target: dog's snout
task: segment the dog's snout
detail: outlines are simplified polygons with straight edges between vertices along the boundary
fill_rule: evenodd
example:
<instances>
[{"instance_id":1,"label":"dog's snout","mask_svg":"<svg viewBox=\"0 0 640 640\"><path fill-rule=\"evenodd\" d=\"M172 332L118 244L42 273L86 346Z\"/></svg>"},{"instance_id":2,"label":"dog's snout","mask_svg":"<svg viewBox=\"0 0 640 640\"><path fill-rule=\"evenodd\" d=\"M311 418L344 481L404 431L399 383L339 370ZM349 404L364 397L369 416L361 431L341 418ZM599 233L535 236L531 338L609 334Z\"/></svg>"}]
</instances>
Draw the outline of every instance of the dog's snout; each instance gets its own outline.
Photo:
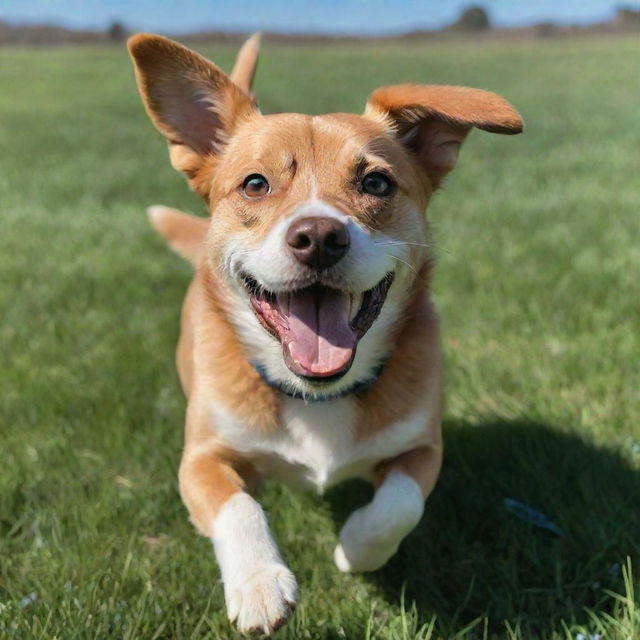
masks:
<instances>
[{"instance_id":1,"label":"dog's snout","mask_svg":"<svg viewBox=\"0 0 640 640\"><path fill-rule=\"evenodd\" d=\"M299 262L307 266L320 270L326 269L334 265L347 253L350 243L349 231L343 223L333 217L304 217L293 222L287 231L286 240L291 252Z\"/></svg>"}]
</instances>

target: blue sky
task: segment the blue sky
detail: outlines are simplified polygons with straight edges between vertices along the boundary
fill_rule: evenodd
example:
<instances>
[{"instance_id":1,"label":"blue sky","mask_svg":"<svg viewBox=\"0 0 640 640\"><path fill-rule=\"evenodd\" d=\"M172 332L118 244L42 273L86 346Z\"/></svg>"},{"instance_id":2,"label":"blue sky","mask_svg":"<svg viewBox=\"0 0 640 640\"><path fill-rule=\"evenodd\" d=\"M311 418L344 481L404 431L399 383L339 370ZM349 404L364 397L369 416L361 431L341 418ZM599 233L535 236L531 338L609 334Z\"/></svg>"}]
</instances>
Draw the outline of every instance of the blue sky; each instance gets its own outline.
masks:
<instances>
[{"instance_id":1,"label":"blue sky","mask_svg":"<svg viewBox=\"0 0 640 640\"><path fill-rule=\"evenodd\" d=\"M437 28L452 22L464 7L478 3L488 10L494 23L503 26L520 26L546 20L567 24L596 22L610 18L618 4L640 8L640 0L627 1L597 0L323 0L45 0L0 0L0 19L15 22L53 22L76 28L103 28L114 19L120 20L133 30L145 30L179 34L192 30L209 29L242 31L261 30L289 32L370 33L396 32L416 28Z\"/></svg>"}]
</instances>

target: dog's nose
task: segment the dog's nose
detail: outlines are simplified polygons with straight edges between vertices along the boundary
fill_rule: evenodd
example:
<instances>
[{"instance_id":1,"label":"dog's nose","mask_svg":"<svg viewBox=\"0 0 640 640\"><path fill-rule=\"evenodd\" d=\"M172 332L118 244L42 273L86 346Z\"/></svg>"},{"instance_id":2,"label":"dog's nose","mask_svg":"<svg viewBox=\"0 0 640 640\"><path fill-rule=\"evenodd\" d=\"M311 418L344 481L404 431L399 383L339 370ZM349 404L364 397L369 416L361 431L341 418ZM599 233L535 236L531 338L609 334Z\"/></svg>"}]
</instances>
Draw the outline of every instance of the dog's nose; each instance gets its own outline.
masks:
<instances>
[{"instance_id":1,"label":"dog's nose","mask_svg":"<svg viewBox=\"0 0 640 640\"><path fill-rule=\"evenodd\" d=\"M334 265L347 253L350 243L350 237L347 227L337 219L330 217L305 217L295 220L290 226L286 235L286 240L291 252L300 263L318 270L324 270Z\"/></svg>"}]
</instances>

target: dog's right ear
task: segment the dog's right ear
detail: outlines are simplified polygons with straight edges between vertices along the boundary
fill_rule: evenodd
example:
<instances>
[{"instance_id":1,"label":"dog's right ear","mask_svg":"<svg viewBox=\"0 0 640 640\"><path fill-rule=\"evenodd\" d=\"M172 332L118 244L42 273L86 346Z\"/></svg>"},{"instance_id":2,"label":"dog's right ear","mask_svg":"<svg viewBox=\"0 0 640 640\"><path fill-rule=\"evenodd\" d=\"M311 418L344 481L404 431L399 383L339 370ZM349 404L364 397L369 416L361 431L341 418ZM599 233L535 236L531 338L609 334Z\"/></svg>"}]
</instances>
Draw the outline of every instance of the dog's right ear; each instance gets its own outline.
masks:
<instances>
[{"instance_id":1,"label":"dog's right ear","mask_svg":"<svg viewBox=\"0 0 640 640\"><path fill-rule=\"evenodd\" d=\"M200 55L166 38L151 34L137 34L129 39L128 48L134 63L138 87L146 109L155 125L166 137L170 145L170 156L173 167L186 174L193 189L208 200L210 172L215 159L239 122L256 112L251 100L222 70Z\"/></svg>"}]
</instances>

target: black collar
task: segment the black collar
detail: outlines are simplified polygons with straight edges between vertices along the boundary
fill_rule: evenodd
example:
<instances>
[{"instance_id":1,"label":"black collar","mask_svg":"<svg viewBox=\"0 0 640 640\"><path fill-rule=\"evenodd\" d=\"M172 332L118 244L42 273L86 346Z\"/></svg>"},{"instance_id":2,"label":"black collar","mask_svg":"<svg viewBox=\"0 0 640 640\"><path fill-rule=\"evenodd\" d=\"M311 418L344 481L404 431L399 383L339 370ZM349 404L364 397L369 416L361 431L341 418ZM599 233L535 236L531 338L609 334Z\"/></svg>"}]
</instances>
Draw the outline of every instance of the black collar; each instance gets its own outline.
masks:
<instances>
[{"instance_id":1,"label":"black collar","mask_svg":"<svg viewBox=\"0 0 640 640\"><path fill-rule=\"evenodd\" d=\"M261 365L252 364L254 368L268 386L285 395L291 398L304 400L307 402L323 402L332 400L342 398L348 395L360 393L371 387L379 378L386 363L386 359L372 371L368 377L340 390L323 394L306 394L296 389L292 389L288 386L276 380L271 379L267 374L266 369Z\"/></svg>"}]
</instances>

